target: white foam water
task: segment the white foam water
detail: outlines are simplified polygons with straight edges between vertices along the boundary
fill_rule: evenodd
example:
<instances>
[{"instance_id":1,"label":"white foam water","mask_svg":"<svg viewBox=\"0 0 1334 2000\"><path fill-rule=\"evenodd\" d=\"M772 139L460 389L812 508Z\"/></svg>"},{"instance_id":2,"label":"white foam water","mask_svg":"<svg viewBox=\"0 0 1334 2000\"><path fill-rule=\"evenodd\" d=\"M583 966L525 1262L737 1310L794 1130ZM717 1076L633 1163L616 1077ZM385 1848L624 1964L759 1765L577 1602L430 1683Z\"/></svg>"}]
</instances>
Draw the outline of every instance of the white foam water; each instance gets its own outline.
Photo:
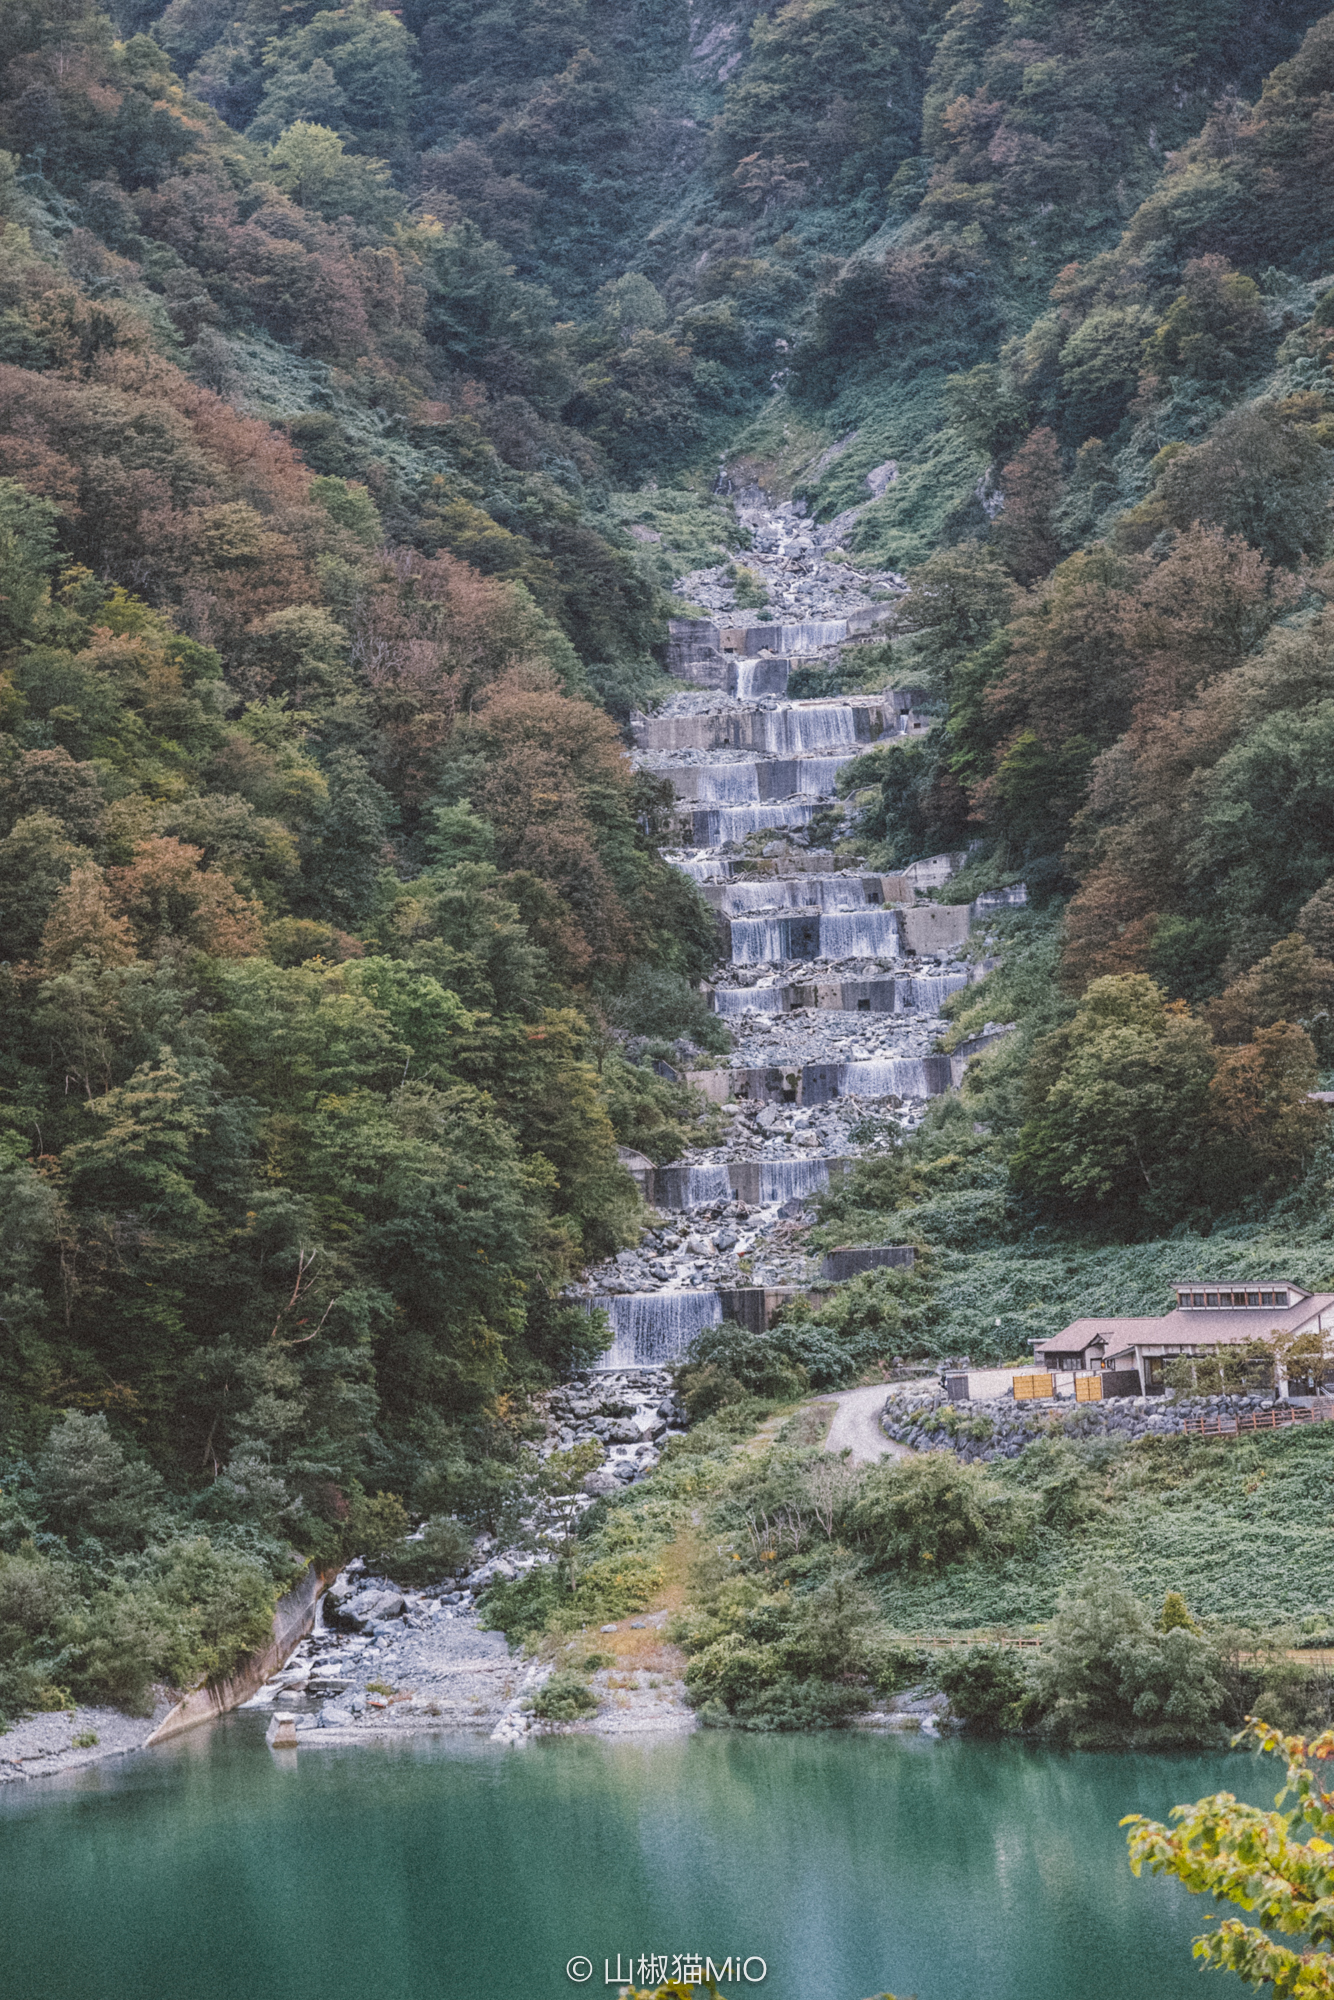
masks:
<instances>
[{"instance_id":1,"label":"white foam water","mask_svg":"<svg viewBox=\"0 0 1334 2000\"><path fill-rule=\"evenodd\" d=\"M660 1208L691 1208L709 1203L730 1201L732 1192L726 1164L704 1164L688 1166L670 1165L656 1169L654 1179L655 1205Z\"/></svg>"},{"instance_id":2,"label":"white foam water","mask_svg":"<svg viewBox=\"0 0 1334 2000\"><path fill-rule=\"evenodd\" d=\"M832 797L838 771L861 753L854 750L842 754L823 757L810 757L802 756L797 759L797 781L795 789L799 794L818 793L827 798Z\"/></svg>"},{"instance_id":3,"label":"white foam water","mask_svg":"<svg viewBox=\"0 0 1334 2000\"><path fill-rule=\"evenodd\" d=\"M776 984L746 989L718 988L714 990L711 1003L713 1011L723 1017L739 1017L749 1010L768 1013L782 1013L784 988Z\"/></svg>"},{"instance_id":4,"label":"white foam water","mask_svg":"<svg viewBox=\"0 0 1334 2000\"><path fill-rule=\"evenodd\" d=\"M731 865L728 861L708 854L675 854L663 849L663 858L680 871L698 883L724 883L729 881Z\"/></svg>"},{"instance_id":5,"label":"white foam water","mask_svg":"<svg viewBox=\"0 0 1334 2000\"><path fill-rule=\"evenodd\" d=\"M776 917L741 917L733 920L730 925L731 955L733 964L770 964L785 960L783 919Z\"/></svg>"},{"instance_id":6,"label":"white foam water","mask_svg":"<svg viewBox=\"0 0 1334 2000\"><path fill-rule=\"evenodd\" d=\"M844 914L835 912L822 915L820 926L820 955L836 960L861 957L892 957L898 954L899 940L897 913L879 906Z\"/></svg>"},{"instance_id":7,"label":"white foam water","mask_svg":"<svg viewBox=\"0 0 1334 2000\"><path fill-rule=\"evenodd\" d=\"M815 703L780 708L764 714L760 720L764 733L766 749L777 754L802 754L856 742L856 711L845 705Z\"/></svg>"},{"instance_id":8,"label":"white foam water","mask_svg":"<svg viewBox=\"0 0 1334 2000\"><path fill-rule=\"evenodd\" d=\"M639 1294L603 1295L592 1302L607 1309L614 1336L613 1346L594 1364L602 1371L659 1365L683 1358L695 1336L705 1328L722 1322L722 1304L718 1291L682 1289Z\"/></svg>"},{"instance_id":9,"label":"white foam water","mask_svg":"<svg viewBox=\"0 0 1334 2000\"><path fill-rule=\"evenodd\" d=\"M816 1158L762 1162L760 1168L760 1201L764 1204L789 1201L829 1187L828 1161Z\"/></svg>"},{"instance_id":10,"label":"white foam water","mask_svg":"<svg viewBox=\"0 0 1334 2000\"><path fill-rule=\"evenodd\" d=\"M937 1094L922 1057L852 1063L841 1066L838 1075L840 1095L864 1097L880 1097L892 1094L903 1097L924 1098Z\"/></svg>"},{"instance_id":11,"label":"white foam water","mask_svg":"<svg viewBox=\"0 0 1334 2000\"><path fill-rule=\"evenodd\" d=\"M783 694L786 690L789 669L787 660L755 658L737 661L732 671L735 678L734 693L739 700L751 700L762 694L771 693Z\"/></svg>"},{"instance_id":12,"label":"white foam water","mask_svg":"<svg viewBox=\"0 0 1334 2000\"><path fill-rule=\"evenodd\" d=\"M705 845L716 847L728 842L742 841L754 832L804 828L808 824L822 802L818 800L794 800L754 805L705 807L696 814L695 837L699 838L702 821L707 834Z\"/></svg>"},{"instance_id":13,"label":"white foam water","mask_svg":"<svg viewBox=\"0 0 1334 2000\"><path fill-rule=\"evenodd\" d=\"M911 975L897 979L895 995L895 1011L902 1013L938 1013L941 1005L947 996L966 987L970 983L967 972L939 975Z\"/></svg>"},{"instance_id":14,"label":"white foam water","mask_svg":"<svg viewBox=\"0 0 1334 2000\"><path fill-rule=\"evenodd\" d=\"M759 782L757 766L752 762L721 762L716 764L694 767L697 774L695 797L705 803L717 802L722 805L737 805L759 800Z\"/></svg>"}]
</instances>

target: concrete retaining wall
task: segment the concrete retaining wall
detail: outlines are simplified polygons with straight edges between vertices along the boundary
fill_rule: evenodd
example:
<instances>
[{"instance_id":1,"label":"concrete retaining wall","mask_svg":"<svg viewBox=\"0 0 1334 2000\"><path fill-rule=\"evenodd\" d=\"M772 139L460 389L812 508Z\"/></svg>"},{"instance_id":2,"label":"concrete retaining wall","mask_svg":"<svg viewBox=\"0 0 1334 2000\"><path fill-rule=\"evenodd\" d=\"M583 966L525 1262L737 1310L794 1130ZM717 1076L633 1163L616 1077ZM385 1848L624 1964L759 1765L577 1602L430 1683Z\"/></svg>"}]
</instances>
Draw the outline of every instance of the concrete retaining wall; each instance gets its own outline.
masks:
<instances>
[{"instance_id":1,"label":"concrete retaining wall","mask_svg":"<svg viewBox=\"0 0 1334 2000\"><path fill-rule=\"evenodd\" d=\"M842 1247L827 1253L823 1261L821 1276L832 1282L842 1282L865 1271L886 1267L911 1268L915 1262L915 1250L913 1246L885 1245L872 1247Z\"/></svg>"},{"instance_id":2,"label":"concrete retaining wall","mask_svg":"<svg viewBox=\"0 0 1334 2000\"><path fill-rule=\"evenodd\" d=\"M968 905L950 905L929 903L899 910L900 935L903 951L934 956L966 944L969 934L971 913Z\"/></svg>"},{"instance_id":3,"label":"concrete retaining wall","mask_svg":"<svg viewBox=\"0 0 1334 2000\"><path fill-rule=\"evenodd\" d=\"M311 1565L295 1586L279 1599L274 1612L271 1641L267 1647L251 1657L230 1676L197 1689L176 1705L146 1740L146 1747L160 1743L233 1710L258 1690L313 1628L316 1606L325 1586L325 1577Z\"/></svg>"},{"instance_id":4,"label":"concrete retaining wall","mask_svg":"<svg viewBox=\"0 0 1334 2000\"><path fill-rule=\"evenodd\" d=\"M1002 1041L1015 1032L1015 1024L1010 1024L976 1036L956 1046L949 1056L952 1085L955 1089L961 1086L969 1063L972 1059Z\"/></svg>"}]
</instances>

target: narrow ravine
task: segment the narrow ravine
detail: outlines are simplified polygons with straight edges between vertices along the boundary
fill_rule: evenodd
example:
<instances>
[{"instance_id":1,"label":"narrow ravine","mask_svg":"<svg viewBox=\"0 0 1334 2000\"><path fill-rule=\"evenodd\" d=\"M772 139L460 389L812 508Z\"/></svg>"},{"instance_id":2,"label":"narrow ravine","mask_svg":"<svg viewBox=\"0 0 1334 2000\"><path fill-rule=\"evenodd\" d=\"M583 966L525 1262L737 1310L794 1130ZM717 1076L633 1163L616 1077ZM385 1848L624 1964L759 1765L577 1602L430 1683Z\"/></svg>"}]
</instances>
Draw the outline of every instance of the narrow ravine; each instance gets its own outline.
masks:
<instances>
[{"instance_id":1,"label":"narrow ravine","mask_svg":"<svg viewBox=\"0 0 1334 2000\"><path fill-rule=\"evenodd\" d=\"M708 997L735 1037L731 1055L708 1070L700 1057L682 1067L721 1107L725 1137L662 1169L631 1161L662 1220L637 1247L586 1273L578 1295L608 1308L615 1338L602 1366L613 1371L676 1362L700 1330L729 1316L760 1331L783 1295L831 1275L805 1248L812 1200L866 1151L889 1148L919 1123L929 1099L952 1087L957 1068L936 1051L943 999L980 974L966 954L971 912L924 899L963 859L945 856L893 876L869 872L847 849L855 809L837 797L839 771L878 741L915 736L925 726L902 691L789 700L787 682L797 664L833 665L849 640L875 631L891 608L898 577L857 575L826 536L787 508L771 509L750 494L745 511L770 599L799 613L802 623L751 622L723 568L680 579L681 596L715 609L715 618L674 624L668 664L682 687L652 715L632 718L635 763L671 782L678 804L678 846L668 857L695 881L718 916L720 955Z\"/></svg>"}]
</instances>

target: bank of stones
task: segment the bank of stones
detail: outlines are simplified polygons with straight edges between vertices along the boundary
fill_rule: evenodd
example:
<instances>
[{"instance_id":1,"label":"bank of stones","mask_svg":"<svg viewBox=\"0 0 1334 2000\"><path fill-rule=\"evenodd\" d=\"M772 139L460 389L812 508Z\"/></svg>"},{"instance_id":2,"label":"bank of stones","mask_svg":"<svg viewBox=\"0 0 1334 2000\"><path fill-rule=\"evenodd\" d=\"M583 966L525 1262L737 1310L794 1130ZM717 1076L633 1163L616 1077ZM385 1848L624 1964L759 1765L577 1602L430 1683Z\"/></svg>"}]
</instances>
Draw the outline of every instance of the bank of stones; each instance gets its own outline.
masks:
<instances>
[{"instance_id":1,"label":"bank of stones","mask_svg":"<svg viewBox=\"0 0 1334 2000\"><path fill-rule=\"evenodd\" d=\"M1017 1403L1009 1398L954 1403L941 1396L918 1397L890 1394L880 1421L884 1435L916 1452L949 1450L966 1463L1015 1458L1030 1444L1043 1437L1062 1436L1077 1439L1106 1438L1127 1442L1147 1436L1164 1437L1181 1433L1186 1422L1220 1418L1230 1420L1242 1414L1285 1407L1270 1397L1227 1395L1187 1398L1116 1398L1094 1403L1074 1403L1066 1399Z\"/></svg>"}]
</instances>

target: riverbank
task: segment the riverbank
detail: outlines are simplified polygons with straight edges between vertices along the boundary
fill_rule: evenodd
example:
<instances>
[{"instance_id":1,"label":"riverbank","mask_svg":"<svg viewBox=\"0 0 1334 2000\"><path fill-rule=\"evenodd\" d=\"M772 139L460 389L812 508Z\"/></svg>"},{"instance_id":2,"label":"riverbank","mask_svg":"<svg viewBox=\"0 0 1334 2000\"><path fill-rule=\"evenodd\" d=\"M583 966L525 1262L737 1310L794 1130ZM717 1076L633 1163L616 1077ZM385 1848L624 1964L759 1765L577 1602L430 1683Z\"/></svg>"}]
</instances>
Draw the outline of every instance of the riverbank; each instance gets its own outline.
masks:
<instances>
[{"instance_id":1,"label":"riverbank","mask_svg":"<svg viewBox=\"0 0 1334 2000\"><path fill-rule=\"evenodd\" d=\"M135 1717L113 1707L77 1705L67 1710L29 1714L13 1724L0 1738L0 1784L19 1782L79 1770L144 1748L149 1737L170 1712L179 1697L172 1691L158 1690L151 1713Z\"/></svg>"}]
</instances>

